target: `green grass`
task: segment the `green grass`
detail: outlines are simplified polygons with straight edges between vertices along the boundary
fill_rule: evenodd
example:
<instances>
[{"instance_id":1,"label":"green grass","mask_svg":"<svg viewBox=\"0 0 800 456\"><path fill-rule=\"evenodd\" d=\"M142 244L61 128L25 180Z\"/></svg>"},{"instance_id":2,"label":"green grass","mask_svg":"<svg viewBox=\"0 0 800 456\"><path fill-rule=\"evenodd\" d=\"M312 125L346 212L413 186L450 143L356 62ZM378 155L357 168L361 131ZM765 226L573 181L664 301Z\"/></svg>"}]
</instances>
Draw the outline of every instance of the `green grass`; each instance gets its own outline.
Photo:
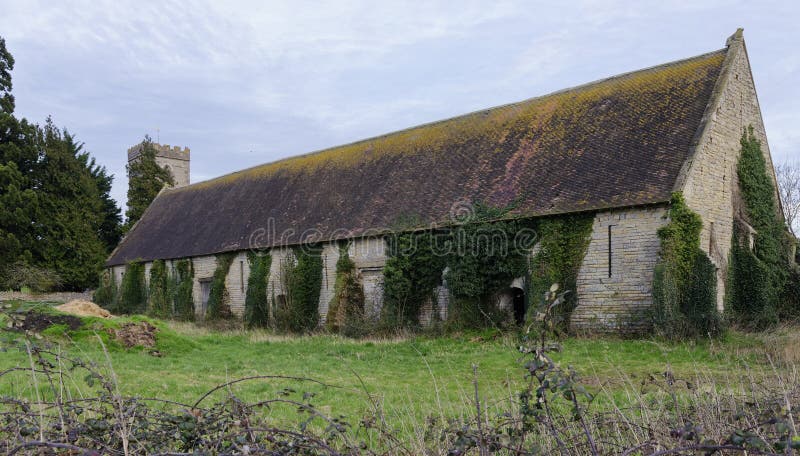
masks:
<instances>
[{"instance_id":1,"label":"green grass","mask_svg":"<svg viewBox=\"0 0 800 456\"><path fill-rule=\"evenodd\" d=\"M249 402L274 397L285 388L316 393L314 404L324 412L359 418L371 407L366 390L380 403L386 416L402 426L422 422L428 416L461 416L472 413L473 381L472 365L477 365L479 392L487 401L490 410L500 410L522 387L524 374L517 349L517 336L510 334L489 338L471 335L358 341L327 335L293 337L276 335L265 331L216 331L187 324L169 323L138 317L110 320L86 318L84 328L66 333L63 326L52 327L44 332L45 338L67 353L108 366L100 337L105 345L123 394L167 399L190 404L216 385L242 377L261 375L278 375L313 378L330 386L284 380L257 380L235 384L230 390ZM746 366L757 375L770 369L763 355L765 343L760 337L731 332L724 339L699 343L670 343L653 340L627 340L615 338L575 338L564 341L564 351L556 356L559 363L576 367L592 390L606 396L597 403L624 401L650 377L658 378L668 368L678 377L695 380L699 376L721 383L740 376ZM113 340L109 331L124 322L148 320L159 328L156 348L161 357L152 356L151 350L139 347L125 349ZM0 377L0 395L31 398L30 373L19 372ZM31 365L26 352L11 350L0 355L0 369ZM71 386L79 395L87 393L78 378ZM213 395L206 406L228 393L224 388ZM29 304L15 303L17 307L28 308Z\"/></svg>"}]
</instances>

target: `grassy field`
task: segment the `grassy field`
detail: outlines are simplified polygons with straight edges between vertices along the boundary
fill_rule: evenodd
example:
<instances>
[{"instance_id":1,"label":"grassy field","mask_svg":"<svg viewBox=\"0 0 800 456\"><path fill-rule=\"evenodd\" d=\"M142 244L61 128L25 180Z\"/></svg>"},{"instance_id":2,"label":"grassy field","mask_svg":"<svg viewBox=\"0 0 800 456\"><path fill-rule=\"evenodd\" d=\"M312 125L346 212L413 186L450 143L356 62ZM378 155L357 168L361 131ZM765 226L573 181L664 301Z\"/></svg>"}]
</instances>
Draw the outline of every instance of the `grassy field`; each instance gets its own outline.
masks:
<instances>
[{"instance_id":1,"label":"grassy field","mask_svg":"<svg viewBox=\"0 0 800 456\"><path fill-rule=\"evenodd\" d=\"M139 347L124 349L109 336L109 328L124 322L144 320L136 317L115 320L85 319L83 328L70 331L64 326L55 326L43 331L43 337L68 354L98 363L104 369L113 368L123 395L161 398L191 404L215 386L242 377L269 375L311 378L325 384L279 379L246 381L216 392L208 399L209 403L231 392L249 401L274 397L286 388L315 394L314 404L328 414L360 417L377 403L386 416L410 431L429 416L446 417L472 414L473 380L477 380L481 397L485 399L489 410L502 410L521 388L524 376L517 347L519 335L492 332L433 337L423 336L374 340L353 340L329 335L283 336L264 331L225 330L217 331L195 325L148 320L158 327L156 351ZM587 385L598 395L598 407L636 402L648 393L648 384L659 379L669 369L678 378L719 387L738 384L744 378L759 378L777 369L790 369L800 350L797 331L789 328L763 335L749 335L732 331L722 340L676 343L653 340L628 340L611 337L566 339L556 361L576 367ZM0 395L29 398L34 394L29 373L17 372L0 377ZM31 364L25 351L12 350L0 355L0 370ZM76 396L82 395L80 381L70 382ZM472 365L477 366L477 378L473 376ZM15 303L24 308L31 304Z\"/></svg>"}]
</instances>

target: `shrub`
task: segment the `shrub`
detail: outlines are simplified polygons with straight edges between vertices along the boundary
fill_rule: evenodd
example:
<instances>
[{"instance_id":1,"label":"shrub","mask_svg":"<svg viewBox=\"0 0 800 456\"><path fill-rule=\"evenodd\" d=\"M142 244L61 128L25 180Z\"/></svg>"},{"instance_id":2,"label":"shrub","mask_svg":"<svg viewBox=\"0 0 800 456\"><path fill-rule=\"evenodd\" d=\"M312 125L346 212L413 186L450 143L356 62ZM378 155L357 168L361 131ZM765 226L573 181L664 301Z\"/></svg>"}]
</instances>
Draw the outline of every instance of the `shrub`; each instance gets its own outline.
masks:
<instances>
[{"instance_id":1,"label":"shrub","mask_svg":"<svg viewBox=\"0 0 800 456\"><path fill-rule=\"evenodd\" d=\"M364 302L365 302L363 289L358 279L355 264L349 256L346 244L340 248L339 258L336 265L336 276L334 288L334 295L329 304L326 325L330 331L337 332L350 337L355 337L364 333Z\"/></svg>"},{"instance_id":2,"label":"shrub","mask_svg":"<svg viewBox=\"0 0 800 456\"><path fill-rule=\"evenodd\" d=\"M176 319L184 321L194 321L195 317L195 312L193 296L193 269L191 260L179 260L174 263L170 281L171 285L171 293L173 301L173 314Z\"/></svg>"},{"instance_id":3,"label":"shrub","mask_svg":"<svg viewBox=\"0 0 800 456\"><path fill-rule=\"evenodd\" d=\"M53 270L30 265L24 262L18 262L9 265L3 273L2 280L4 287L22 291L24 288L35 292L47 292L57 290L63 285L63 281L60 275Z\"/></svg>"},{"instance_id":4,"label":"shrub","mask_svg":"<svg viewBox=\"0 0 800 456\"><path fill-rule=\"evenodd\" d=\"M144 313L146 309L147 298L144 269L144 264L136 261L128 262L120 287L118 304L115 311L124 314Z\"/></svg>"},{"instance_id":5,"label":"shrub","mask_svg":"<svg viewBox=\"0 0 800 456\"><path fill-rule=\"evenodd\" d=\"M168 278L165 264L163 260L154 260L151 265L148 295L147 302L147 312L150 316L163 319L171 317L172 311L172 304L170 294L168 288Z\"/></svg>"},{"instance_id":6,"label":"shrub","mask_svg":"<svg viewBox=\"0 0 800 456\"><path fill-rule=\"evenodd\" d=\"M250 266L245 303L245 308L244 319L246 326L250 328L257 327L267 327L269 324L269 312L267 294L267 286L271 265L272 257L268 254L258 254L251 251L248 255L248 262Z\"/></svg>"},{"instance_id":7,"label":"shrub","mask_svg":"<svg viewBox=\"0 0 800 456\"><path fill-rule=\"evenodd\" d=\"M113 309L117 295L117 286L112 271L108 270L104 270L100 275L98 288L95 291L93 295L93 301L102 307L109 309Z\"/></svg>"},{"instance_id":8,"label":"shrub","mask_svg":"<svg viewBox=\"0 0 800 456\"><path fill-rule=\"evenodd\" d=\"M224 253L216 256L217 264L211 283L206 314L205 318L210 321L231 318L231 313L229 303L229 297L226 285L226 278L236 253Z\"/></svg>"},{"instance_id":9,"label":"shrub","mask_svg":"<svg viewBox=\"0 0 800 456\"><path fill-rule=\"evenodd\" d=\"M661 242L659 261L654 271L653 288L653 306L651 310L651 322L657 334L669 338L694 337L720 334L723 329L722 321L716 309L716 268L700 247L701 217L687 207L681 193L675 192L672 197L669 213L670 221L657 232Z\"/></svg>"}]
</instances>

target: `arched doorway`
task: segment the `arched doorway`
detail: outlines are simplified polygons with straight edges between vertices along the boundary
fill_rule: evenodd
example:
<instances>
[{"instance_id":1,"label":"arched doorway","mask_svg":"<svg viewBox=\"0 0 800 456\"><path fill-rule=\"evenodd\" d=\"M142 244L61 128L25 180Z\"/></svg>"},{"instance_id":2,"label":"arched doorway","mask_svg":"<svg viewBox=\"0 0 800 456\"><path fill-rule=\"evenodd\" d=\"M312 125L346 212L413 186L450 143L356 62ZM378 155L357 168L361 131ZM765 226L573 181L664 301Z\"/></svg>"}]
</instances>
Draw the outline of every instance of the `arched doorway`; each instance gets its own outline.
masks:
<instances>
[{"instance_id":1,"label":"arched doorway","mask_svg":"<svg viewBox=\"0 0 800 456\"><path fill-rule=\"evenodd\" d=\"M527 308L524 290L518 287L512 287L511 290L513 309L514 317L515 321L518 325L522 325L525 321L525 316Z\"/></svg>"}]
</instances>

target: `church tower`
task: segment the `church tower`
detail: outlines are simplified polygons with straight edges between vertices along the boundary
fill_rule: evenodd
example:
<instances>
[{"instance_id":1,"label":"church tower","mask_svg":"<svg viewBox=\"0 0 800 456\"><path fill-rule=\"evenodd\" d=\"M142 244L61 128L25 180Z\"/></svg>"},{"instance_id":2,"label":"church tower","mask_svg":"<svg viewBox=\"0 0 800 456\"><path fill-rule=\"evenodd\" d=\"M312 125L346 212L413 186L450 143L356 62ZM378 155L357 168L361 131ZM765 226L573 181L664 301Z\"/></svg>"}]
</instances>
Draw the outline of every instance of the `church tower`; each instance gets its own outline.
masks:
<instances>
[{"instance_id":1,"label":"church tower","mask_svg":"<svg viewBox=\"0 0 800 456\"><path fill-rule=\"evenodd\" d=\"M175 183L174 187L180 187L189 185L190 181L190 150L187 146L182 149L178 146L171 147L169 144L162 145L157 143L151 143L156 152L155 160L158 165L168 170L172 175ZM140 143L128 149L128 162L129 164L135 161L139 158L143 145L144 144Z\"/></svg>"}]
</instances>

